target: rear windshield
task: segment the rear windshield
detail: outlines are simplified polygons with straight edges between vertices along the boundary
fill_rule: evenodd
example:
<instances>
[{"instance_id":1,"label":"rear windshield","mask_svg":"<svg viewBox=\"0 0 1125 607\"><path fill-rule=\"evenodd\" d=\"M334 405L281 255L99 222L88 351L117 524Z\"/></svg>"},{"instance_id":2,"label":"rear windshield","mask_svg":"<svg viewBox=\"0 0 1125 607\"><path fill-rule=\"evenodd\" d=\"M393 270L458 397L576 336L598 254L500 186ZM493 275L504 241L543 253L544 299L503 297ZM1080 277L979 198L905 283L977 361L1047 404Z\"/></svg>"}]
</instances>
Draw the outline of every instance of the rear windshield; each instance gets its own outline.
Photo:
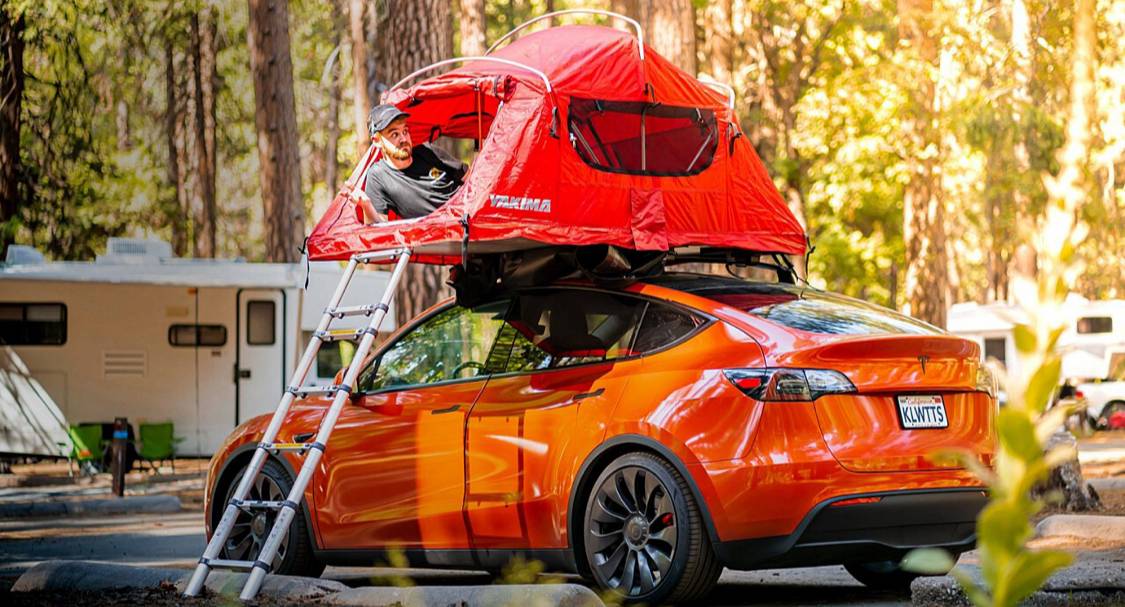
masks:
<instances>
[{"instance_id":1,"label":"rear windshield","mask_svg":"<svg viewBox=\"0 0 1125 607\"><path fill-rule=\"evenodd\" d=\"M787 327L813 333L846 335L895 334L943 334L938 328L894 311L859 300L795 285L746 283L737 285L716 286L692 291L697 295L702 296Z\"/></svg>"},{"instance_id":2,"label":"rear windshield","mask_svg":"<svg viewBox=\"0 0 1125 607\"><path fill-rule=\"evenodd\" d=\"M682 176L698 174L712 164L716 150L718 135L715 115L711 110L641 102L608 101L572 98L569 110L569 131L572 145L585 163L599 170L622 173L664 176Z\"/></svg>"}]
</instances>

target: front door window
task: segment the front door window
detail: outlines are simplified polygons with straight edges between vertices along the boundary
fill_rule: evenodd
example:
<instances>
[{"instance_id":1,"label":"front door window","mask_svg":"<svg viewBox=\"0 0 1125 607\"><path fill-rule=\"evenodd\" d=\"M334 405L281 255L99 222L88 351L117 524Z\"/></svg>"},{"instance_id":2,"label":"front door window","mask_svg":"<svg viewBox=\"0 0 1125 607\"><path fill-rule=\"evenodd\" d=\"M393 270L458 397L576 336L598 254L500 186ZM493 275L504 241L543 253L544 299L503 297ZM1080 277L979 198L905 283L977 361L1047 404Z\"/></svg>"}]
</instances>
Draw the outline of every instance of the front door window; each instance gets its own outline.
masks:
<instances>
[{"instance_id":1,"label":"front door window","mask_svg":"<svg viewBox=\"0 0 1125 607\"><path fill-rule=\"evenodd\" d=\"M362 373L358 383L360 391L368 392L405 387L423 386L448 381L472 378L486 374L486 364L508 307L508 302L504 300L470 309L456 306L444 310L426 320L400 339L384 352L376 362Z\"/></svg>"}]
</instances>

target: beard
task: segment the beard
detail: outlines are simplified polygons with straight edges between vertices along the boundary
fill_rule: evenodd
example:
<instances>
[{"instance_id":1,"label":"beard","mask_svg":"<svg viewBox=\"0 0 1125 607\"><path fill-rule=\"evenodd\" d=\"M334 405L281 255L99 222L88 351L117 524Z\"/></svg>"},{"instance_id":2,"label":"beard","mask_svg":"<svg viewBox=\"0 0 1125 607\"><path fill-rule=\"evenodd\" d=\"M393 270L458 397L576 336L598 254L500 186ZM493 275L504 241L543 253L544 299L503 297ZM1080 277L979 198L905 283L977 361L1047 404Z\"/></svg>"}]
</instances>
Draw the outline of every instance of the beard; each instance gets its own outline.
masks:
<instances>
[{"instance_id":1,"label":"beard","mask_svg":"<svg viewBox=\"0 0 1125 607\"><path fill-rule=\"evenodd\" d=\"M411 158L412 151L409 146L402 148L396 146L388 140L384 138L381 142L384 153L389 157L396 160L405 160Z\"/></svg>"}]
</instances>

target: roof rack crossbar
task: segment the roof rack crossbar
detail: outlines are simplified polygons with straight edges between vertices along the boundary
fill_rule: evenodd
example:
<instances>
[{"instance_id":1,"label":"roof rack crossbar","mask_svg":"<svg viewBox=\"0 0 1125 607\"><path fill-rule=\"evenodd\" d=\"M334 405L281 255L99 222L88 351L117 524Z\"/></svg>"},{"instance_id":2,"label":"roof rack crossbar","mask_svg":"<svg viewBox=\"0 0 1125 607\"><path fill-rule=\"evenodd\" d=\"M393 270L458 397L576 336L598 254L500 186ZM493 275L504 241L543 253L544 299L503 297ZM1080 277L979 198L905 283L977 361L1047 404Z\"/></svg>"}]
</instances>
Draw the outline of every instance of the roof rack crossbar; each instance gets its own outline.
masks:
<instances>
[{"instance_id":1,"label":"roof rack crossbar","mask_svg":"<svg viewBox=\"0 0 1125 607\"><path fill-rule=\"evenodd\" d=\"M518 32L537 22L559 16L570 14L590 14L606 16L622 20L632 26L636 33L640 60L644 62L644 36L643 29L637 21L627 16L615 12L596 9L569 9L548 13L523 22L493 43L484 54L489 55L502 44Z\"/></svg>"},{"instance_id":2,"label":"roof rack crossbar","mask_svg":"<svg viewBox=\"0 0 1125 607\"><path fill-rule=\"evenodd\" d=\"M553 95L553 87L549 79L545 73L535 68L519 62L501 58L482 56L469 56L443 60L434 63L415 71L403 78L391 87L388 92L398 89L403 85L417 76L437 68L452 64L469 62L474 61L483 61L499 63L523 69L533 73L543 81L546 87L548 93Z\"/></svg>"}]
</instances>

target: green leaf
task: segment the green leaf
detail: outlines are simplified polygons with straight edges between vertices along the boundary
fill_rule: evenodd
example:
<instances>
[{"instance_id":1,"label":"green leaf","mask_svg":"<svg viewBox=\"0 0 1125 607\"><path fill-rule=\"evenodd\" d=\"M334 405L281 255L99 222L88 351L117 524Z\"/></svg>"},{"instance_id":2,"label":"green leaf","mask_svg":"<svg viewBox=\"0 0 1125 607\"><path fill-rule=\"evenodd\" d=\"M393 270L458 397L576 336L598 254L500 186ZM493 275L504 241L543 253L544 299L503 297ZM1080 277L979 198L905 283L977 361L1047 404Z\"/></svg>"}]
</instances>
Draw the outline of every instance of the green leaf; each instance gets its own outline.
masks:
<instances>
[{"instance_id":1,"label":"green leaf","mask_svg":"<svg viewBox=\"0 0 1125 607\"><path fill-rule=\"evenodd\" d=\"M1058 384L1061 371L1061 359L1057 356L1052 356L1041 364L1032 376L1025 393L1025 407L1030 410L1038 412L1044 410Z\"/></svg>"},{"instance_id":2,"label":"green leaf","mask_svg":"<svg viewBox=\"0 0 1125 607\"><path fill-rule=\"evenodd\" d=\"M995 589L996 604L1015 604L1029 596L1044 584L1053 572L1070 564L1073 560L1073 556L1069 553L1058 551L1039 551L1035 552L1023 552L1017 556L1008 569L1007 579L1002 579Z\"/></svg>"},{"instance_id":3,"label":"green leaf","mask_svg":"<svg viewBox=\"0 0 1125 607\"><path fill-rule=\"evenodd\" d=\"M1035 427L1030 419L1024 412L1009 408L1005 408L1000 411L997 417L997 428L1001 444L1020 459L1026 461L1032 461L1042 456L1042 449L1036 438Z\"/></svg>"},{"instance_id":4,"label":"green leaf","mask_svg":"<svg viewBox=\"0 0 1125 607\"><path fill-rule=\"evenodd\" d=\"M969 574L958 567L951 570L951 575L956 579L971 602L977 607L992 607L992 602L986 588L978 585Z\"/></svg>"},{"instance_id":5,"label":"green leaf","mask_svg":"<svg viewBox=\"0 0 1125 607\"><path fill-rule=\"evenodd\" d=\"M945 550L938 548L923 548L910 551L901 561L900 568L906 571L928 575L943 575L948 573L953 567L955 563L950 554Z\"/></svg>"},{"instance_id":6,"label":"green leaf","mask_svg":"<svg viewBox=\"0 0 1125 607\"><path fill-rule=\"evenodd\" d=\"M978 523L978 534L980 544L999 557L1012 554L1019 550L1023 543L1032 533L1030 525L1022 508L1017 504L1010 501L993 501L981 512Z\"/></svg>"},{"instance_id":7,"label":"green leaf","mask_svg":"<svg viewBox=\"0 0 1125 607\"><path fill-rule=\"evenodd\" d=\"M1024 324L1016 324L1013 330L1013 335L1017 350L1023 353L1031 353L1035 351L1037 344L1037 337L1030 327Z\"/></svg>"}]
</instances>

